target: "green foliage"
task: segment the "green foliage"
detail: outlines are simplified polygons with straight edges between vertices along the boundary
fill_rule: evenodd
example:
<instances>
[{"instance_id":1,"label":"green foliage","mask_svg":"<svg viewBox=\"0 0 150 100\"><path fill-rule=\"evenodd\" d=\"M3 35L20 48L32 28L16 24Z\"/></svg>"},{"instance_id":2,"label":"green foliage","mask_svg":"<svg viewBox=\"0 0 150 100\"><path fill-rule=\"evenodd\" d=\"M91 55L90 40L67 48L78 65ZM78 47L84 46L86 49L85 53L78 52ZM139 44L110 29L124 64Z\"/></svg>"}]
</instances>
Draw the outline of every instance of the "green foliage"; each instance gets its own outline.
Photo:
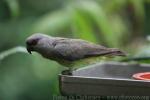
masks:
<instances>
[{"instance_id":1,"label":"green foliage","mask_svg":"<svg viewBox=\"0 0 150 100\"><path fill-rule=\"evenodd\" d=\"M10 11L11 15L11 16L13 19L17 17L18 17L20 12L19 13L20 8L19 10L19 4L18 0L5 0Z\"/></svg>"},{"instance_id":2,"label":"green foliage","mask_svg":"<svg viewBox=\"0 0 150 100\"><path fill-rule=\"evenodd\" d=\"M0 3L0 68L0 77L1 81L0 86L0 100L48 100L55 94L59 94L58 79L58 74L64 69L60 65L52 61L44 59L39 55L35 53L31 55L25 53L26 52L25 48L19 47L17 46L20 45L25 46L25 39L30 35L35 32L43 32L43 33L55 36L61 36L79 38L102 44L111 47L115 47L123 49L129 54L129 58L150 56L149 51L149 44L145 38L145 35L149 34L149 16L150 12L149 7L149 0L89 0L38 0L38 2L34 0L1 0ZM149 63L149 60L138 61L141 63ZM22 51L23 53L17 53Z\"/></svg>"},{"instance_id":3,"label":"green foliage","mask_svg":"<svg viewBox=\"0 0 150 100\"><path fill-rule=\"evenodd\" d=\"M65 13L62 9L62 11L56 11L52 13L48 13L40 18L38 20L33 26L32 31L31 29L32 34L34 32L38 32L51 33L51 35L53 35L57 33L55 32L59 32L63 31L63 29L69 26L70 22L70 17L66 11Z\"/></svg>"},{"instance_id":4,"label":"green foliage","mask_svg":"<svg viewBox=\"0 0 150 100\"><path fill-rule=\"evenodd\" d=\"M26 49L24 48L26 47L17 47L13 48L9 50L5 51L1 53L0 54L0 61L9 56L10 55L20 52L27 53Z\"/></svg>"}]
</instances>

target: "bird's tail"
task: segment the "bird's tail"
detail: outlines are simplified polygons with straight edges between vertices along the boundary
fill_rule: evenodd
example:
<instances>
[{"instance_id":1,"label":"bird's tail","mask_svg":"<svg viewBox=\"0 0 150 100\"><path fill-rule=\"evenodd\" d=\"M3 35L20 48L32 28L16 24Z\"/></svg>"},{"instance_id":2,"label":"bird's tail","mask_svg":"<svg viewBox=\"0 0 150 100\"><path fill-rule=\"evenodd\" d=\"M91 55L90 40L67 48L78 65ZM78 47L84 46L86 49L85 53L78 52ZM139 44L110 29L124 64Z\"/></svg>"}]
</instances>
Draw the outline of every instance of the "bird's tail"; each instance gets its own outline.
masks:
<instances>
[{"instance_id":1,"label":"bird's tail","mask_svg":"<svg viewBox=\"0 0 150 100\"><path fill-rule=\"evenodd\" d=\"M124 52L116 48L109 48L110 52L108 55L113 56L126 56L128 55Z\"/></svg>"}]
</instances>

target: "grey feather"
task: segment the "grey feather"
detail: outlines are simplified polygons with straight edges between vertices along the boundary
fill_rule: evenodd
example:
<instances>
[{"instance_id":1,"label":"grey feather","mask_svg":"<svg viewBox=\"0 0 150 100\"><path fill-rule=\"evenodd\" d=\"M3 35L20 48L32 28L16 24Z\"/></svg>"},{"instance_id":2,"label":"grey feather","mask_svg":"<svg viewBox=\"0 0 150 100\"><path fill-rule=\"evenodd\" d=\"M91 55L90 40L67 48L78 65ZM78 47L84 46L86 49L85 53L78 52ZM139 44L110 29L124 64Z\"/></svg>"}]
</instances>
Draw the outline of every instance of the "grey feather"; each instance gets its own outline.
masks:
<instances>
[{"instance_id":1,"label":"grey feather","mask_svg":"<svg viewBox=\"0 0 150 100\"><path fill-rule=\"evenodd\" d=\"M58 40L54 42L55 46L54 49L55 47L55 51L57 55L58 53L58 56L66 60L73 61L85 58L97 56L110 55L112 54L113 56L113 53L116 53L117 56L117 50L119 54L119 52L120 51L120 53L121 54L123 54L123 52L121 52L121 51L117 49L110 49L109 47L109 49L103 46L94 44L90 42L79 39L61 39L59 40L58 38Z\"/></svg>"},{"instance_id":2,"label":"grey feather","mask_svg":"<svg viewBox=\"0 0 150 100\"><path fill-rule=\"evenodd\" d=\"M39 53L44 57L53 60L58 61L62 60L69 61L75 61L86 58L90 57L103 56L108 56L106 55L113 56L125 56L125 53L119 50L120 49L112 48L107 48L103 46L89 42L84 40L78 39L72 39L68 38L54 37L43 34L32 34L26 41L27 45L27 49L31 54L31 51L35 51Z\"/></svg>"}]
</instances>

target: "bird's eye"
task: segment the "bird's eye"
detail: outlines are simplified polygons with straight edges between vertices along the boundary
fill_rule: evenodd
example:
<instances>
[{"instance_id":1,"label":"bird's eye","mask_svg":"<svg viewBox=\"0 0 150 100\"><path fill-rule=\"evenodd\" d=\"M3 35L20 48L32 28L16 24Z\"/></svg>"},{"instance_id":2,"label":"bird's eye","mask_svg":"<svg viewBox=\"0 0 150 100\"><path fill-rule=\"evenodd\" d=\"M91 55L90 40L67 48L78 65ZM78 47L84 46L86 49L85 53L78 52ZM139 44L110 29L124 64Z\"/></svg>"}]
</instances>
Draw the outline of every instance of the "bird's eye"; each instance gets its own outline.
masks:
<instances>
[{"instance_id":1,"label":"bird's eye","mask_svg":"<svg viewBox=\"0 0 150 100\"><path fill-rule=\"evenodd\" d=\"M32 45L32 46L37 44L37 43L39 39L32 39L34 40L29 40L25 43L27 43L27 45Z\"/></svg>"},{"instance_id":2,"label":"bird's eye","mask_svg":"<svg viewBox=\"0 0 150 100\"><path fill-rule=\"evenodd\" d=\"M32 45L36 45L38 40L33 40L32 43Z\"/></svg>"}]
</instances>

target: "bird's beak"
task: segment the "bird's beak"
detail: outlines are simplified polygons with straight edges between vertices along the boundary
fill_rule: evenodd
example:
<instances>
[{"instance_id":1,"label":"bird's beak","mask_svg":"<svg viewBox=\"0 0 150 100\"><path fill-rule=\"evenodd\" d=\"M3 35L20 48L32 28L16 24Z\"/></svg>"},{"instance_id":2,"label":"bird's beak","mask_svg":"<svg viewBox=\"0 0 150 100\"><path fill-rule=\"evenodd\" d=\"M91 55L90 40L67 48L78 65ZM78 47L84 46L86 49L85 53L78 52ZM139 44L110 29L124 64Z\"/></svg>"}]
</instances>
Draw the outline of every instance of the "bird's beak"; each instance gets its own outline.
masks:
<instances>
[{"instance_id":1,"label":"bird's beak","mask_svg":"<svg viewBox=\"0 0 150 100\"><path fill-rule=\"evenodd\" d=\"M32 49L28 46L27 45L27 50L29 54L32 54Z\"/></svg>"}]
</instances>

